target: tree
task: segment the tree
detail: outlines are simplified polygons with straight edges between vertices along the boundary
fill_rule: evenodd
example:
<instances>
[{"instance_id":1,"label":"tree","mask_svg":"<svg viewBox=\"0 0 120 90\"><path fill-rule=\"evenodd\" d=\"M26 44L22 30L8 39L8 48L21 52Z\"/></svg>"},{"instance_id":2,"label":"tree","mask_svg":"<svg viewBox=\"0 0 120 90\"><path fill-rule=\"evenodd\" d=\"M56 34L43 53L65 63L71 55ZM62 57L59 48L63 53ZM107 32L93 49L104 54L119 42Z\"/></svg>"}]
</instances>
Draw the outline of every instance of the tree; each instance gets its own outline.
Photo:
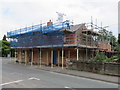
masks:
<instances>
[{"instance_id":1,"label":"tree","mask_svg":"<svg viewBox=\"0 0 120 90\"><path fill-rule=\"evenodd\" d=\"M2 53L2 57L7 57L7 56L10 52L11 51L10 46L10 42L3 40L1 40L0 43L1 47L0 45L0 53Z\"/></svg>"},{"instance_id":2,"label":"tree","mask_svg":"<svg viewBox=\"0 0 120 90\"><path fill-rule=\"evenodd\" d=\"M6 36L7 35L4 35L2 40L7 41Z\"/></svg>"},{"instance_id":3,"label":"tree","mask_svg":"<svg viewBox=\"0 0 120 90\"><path fill-rule=\"evenodd\" d=\"M7 57L9 53L11 56L11 57L15 57L15 50L10 48L10 43L11 42L7 41L6 36L5 34L2 40L0 40L0 57Z\"/></svg>"},{"instance_id":4,"label":"tree","mask_svg":"<svg viewBox=\"0 0 120 90\"><path fill-rule=\"evenodd\" d=\"M118 36L118 44L120 44L120 33Z\"/></svg>"},{"instance_id":5,"label":"tree","mask_svg":"<svg viewBox=\"0 0 120 90\"><path fill-rule=\"evenodd\" d=\"M108 31L105 29L101 29L103 30L99 30L100 35L101 34L98 38L98 39L103 40L108 40Z\"/></svg>"},{"instance_id":6,"label":"tree","mask_svg":"<svg viewBox=\"0 0 120 90\"><path fill-rule=\"evenodd\" d=\"M102 35L98 36L98 40L107 41L109 41L111 46L112 46L112 49L115 50L117 49L117 40L115 36L114 36L112 32L105 29L101 29L103 30L99 30L99 33Z\"/></svg>"},{"instance_id":7,"label":"tree","mask_svg":"<svg viewBox=\"0 0 120 90\"><path fill-rule=\"evenodd\" d=\"M118 49L120 53L120 33L118 36Z\"/></svg>"}]
</instances>

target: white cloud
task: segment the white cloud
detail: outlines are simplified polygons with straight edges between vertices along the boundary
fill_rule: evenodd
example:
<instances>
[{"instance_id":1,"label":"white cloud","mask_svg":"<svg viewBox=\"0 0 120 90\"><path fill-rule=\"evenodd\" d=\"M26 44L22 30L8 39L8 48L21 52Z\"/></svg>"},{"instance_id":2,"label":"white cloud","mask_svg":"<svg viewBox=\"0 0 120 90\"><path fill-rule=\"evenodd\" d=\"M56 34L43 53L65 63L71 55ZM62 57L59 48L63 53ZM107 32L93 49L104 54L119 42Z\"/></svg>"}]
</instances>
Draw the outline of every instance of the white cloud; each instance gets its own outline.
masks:
<instances>
[{"instance_id":1,"label":"white cloud","mask_svg":"<svg viewBox=\"0 0 120 90\"><path fill-rule=\"evenodd\" d=\"M106 25L110 26L109 29L113 31L116 36L118 31L117 27L118 15L117 4L118 0L80 0L5 0L0 2L1 6L0 13L0 18L1 16L2 20L0 24L0 29L2 33L0 35L0 40L6 32L12 30L17 29L23 27L27 25L31 25L32 23L37 24L41 22L42 19L42 22L46 22L50 19L52 19L55 23L55 21L57 18L57 16L56 11L64 13L68 16L64 17L67 19L73 20L75 24L76 23L79 23L90 22L90 19L92 15L95 22L96 17L98 19L98 23L100 26L101 21L103 22L103 26L107 26Z\"/></svg>"}]
</instances>

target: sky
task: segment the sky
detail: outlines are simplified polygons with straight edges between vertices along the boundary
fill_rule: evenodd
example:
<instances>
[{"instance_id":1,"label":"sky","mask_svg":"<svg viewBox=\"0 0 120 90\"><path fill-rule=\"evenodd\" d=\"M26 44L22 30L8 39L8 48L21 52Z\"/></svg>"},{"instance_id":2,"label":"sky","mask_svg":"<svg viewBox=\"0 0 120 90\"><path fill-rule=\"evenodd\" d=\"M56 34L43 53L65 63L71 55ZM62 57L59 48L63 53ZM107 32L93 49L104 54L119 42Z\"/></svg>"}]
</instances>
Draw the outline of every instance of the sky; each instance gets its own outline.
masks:
<instances>
[{"instance_id":1,"label":"sky","mask_svg":"<svg viewBox=\"0 0 120 90\"><path fill-rule=\"evenodd\" d=\"M105 26L109 26L107 29L107 30L112 31L115 36L117 37L118 33L118 1L120 0L0 0L0 41L5 33L6 35L7 33L7 32L22 28L28 26L36 24L45 23L51 19L54 22L56 22L57 18L57 16L56 12L64 13L66 15L64 18L64 20L68 19L74 22L74 24L87 23L89 23L91 20L91 15L93 18L93 22L96 23L96 18L97 20L97 25L100 26L101 26L101 21L103 27Z\"/></svg>"}]
</instances>

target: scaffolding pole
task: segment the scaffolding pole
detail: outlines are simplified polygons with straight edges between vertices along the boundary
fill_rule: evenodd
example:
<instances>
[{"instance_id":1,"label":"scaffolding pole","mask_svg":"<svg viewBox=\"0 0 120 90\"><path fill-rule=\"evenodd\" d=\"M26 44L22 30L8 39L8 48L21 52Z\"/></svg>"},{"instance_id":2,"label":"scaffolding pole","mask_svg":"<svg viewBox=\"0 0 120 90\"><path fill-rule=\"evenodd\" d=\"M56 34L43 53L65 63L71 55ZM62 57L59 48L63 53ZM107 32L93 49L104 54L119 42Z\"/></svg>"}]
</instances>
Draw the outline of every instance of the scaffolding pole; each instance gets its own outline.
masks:
<instances>
[{"instance_id":1,"label":"scaffolding pole","mask_svg":"<svg viewBox=\"0 0 120 90\"><path fill-rule=\"evenodd\" d=\"M27 50L25 50L25 67L27 64Z\"/></svg>"},{"instance_id":2,"label":"scaffolding pole","mask_svg":"<svg viewBox=\"0 0 120 90\"><path fill-rule=\"evenodd\" d=\"M40 67L41 67L41 60L42 62L41 53L41 47L39 53L40 51L39 55L40 53L39 57L40 55L40 59L39 63Z\"/></svg>"},{"instance_id":3,"label":"scaffolding pole","mask_svg":"<svg viewBox=\"0 0 120 90\"><path fill-rule=\"evenodd\" d=\"M10 59L12 62L11 58L11 54L12 48L10 51ZM11 43L11 38L10 41Z\"/></svg>"},{"instance_id":4,"label":"scaffolding pole","mask_svg":"<svg viewBox=\"0 0 120 90\"><path fill-rule=\"evenodd\" d=\"M94 53L93 53L95 57L96 53L96 50L94 48ZM94 46L96 46L96 35L95 38Z\"/></svg>"},{"instance_id":5,"label":"scaffolding pole","mask_svg":"<svg viewBox=\"0 0 120 90\"><path fill-rule=\"evenodd\" d=\"M79 49L77 47L77 62L79 59Z\"/></svg>"},{"instance_id":6,"label":"scaffolding pole","mask_svg":"<svg viewBox=\"0 0 120 90\"><path fill-rule=\"evenodd\" d=\"M87 44L88 40L87 31L86 34L86 62L88 58L88 52L87 48L88 44L87 46L88 42Z\"/></svg>"},{"instance_id":7,"label":"scaffolding pole","mask_svg":"<svg viewBox=\"0 0 120 90\"><path fill-rule=\"evenodd\" d=\"M33 47L32 49L32 55L31 66L33 65L33 58L34 60L33 53L34 55L33 51Z\"/></svg>"},{"instance_id":8,"label":"scaffolding pole","mask_svg":"<svg viewBox=\"0 0 120 90\"><path fill-rule=\"evenodd\" d=\"M68 57L70 60L70 50L68 50Z\"/></svg>"},{"instance_id":9,"label":"scaffolding pole","mask_svg":"<svg viewBox=\"0 0 120 90\"><path fill-rule=\"evenodd\" d=\"M64 68L63 64L64 66L64 51L62 47L62 69Z\"/></svg>"},{"instance_id":10,"label":"scaffolding pole","mask_svg":"<svg viewBox=\"0 0 120 90\"><path fill-rule=\"evenodd\" d=\"M93 46L94 47L95 47L94 43L95 41L93 36L93 41L91 41L91 43ZM92 60L94 57L94 49L93 47L92 54ZM91 37L92 39L92 36Z\"/></svg>"},{"instance_id":11,"label":"scaffolding pole","mask_svg":"<svg viewBox=\"0 0 120 90\"><path fill-rule=\"evenodd\" d=\"M59 68L59 63L60 51L58 49L58 66Z\"/></svg>"},{"instance_id":12,"label":"scaffolding pole","mask_svg":"<svg viewBox=\"0 0 120 90\"><path fill-rule=\"evenodd\" d=\"M51 50L51 68L53 68L53 50Z\"/></svg>"},{"instance_id":13,"label":"scaffolding pole","mask_svg":"<svg viewBox=\"0 0 120 90\"><path fill-rule=\"evenodd\" d=\"M22 58L22 49L21 47L20 54L20 60L19 64L21 64Z\"/></svg>"},{"instance_id":14,"label":"scaffolding pole","mask_svg":"<svg viewBox=\"0 0 120 90\"><path fill-rule=\"evenodd\" d=\"M15 64L17 60L17 55L16 57L17 51L16 53L17 49L15 49Z\"/></svg>"},{"instance_id":15,"label":"scaffolding pole","mask_svg":"<svg viewBox=\"0 0 120 90\"><path fill-rule=\"evenodd\" d=\"M48 65L48 60L49 56L48 55L48 50L47 53L47 67Z\"/></svg>"},{"instance_id":16,"label":"scaffolding pole","mask_svg":"<svg viewBox=\"0 0 120 90\"><path fill-rule=\"evenodd\" d=\"M10 51L10 59L12 62L12 48Z\"/></svg>"}]
</instances>

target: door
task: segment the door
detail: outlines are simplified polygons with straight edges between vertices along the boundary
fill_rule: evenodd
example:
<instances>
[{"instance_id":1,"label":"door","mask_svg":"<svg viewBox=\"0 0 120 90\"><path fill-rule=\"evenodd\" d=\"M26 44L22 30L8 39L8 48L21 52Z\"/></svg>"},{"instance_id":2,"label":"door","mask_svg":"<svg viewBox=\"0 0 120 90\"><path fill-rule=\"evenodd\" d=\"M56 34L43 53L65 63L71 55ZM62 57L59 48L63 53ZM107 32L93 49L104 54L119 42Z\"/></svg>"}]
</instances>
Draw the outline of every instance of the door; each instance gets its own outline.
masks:
<instances>
[{"instance_id":1,"label":"door","mask_svg":"<svg viewBox=\"0 0 120 90\"><path fill-rule=\"evenodd\" d=\"M57 64L57 51L53 51L53 64Z\"/></svg>"}]
</instances>

